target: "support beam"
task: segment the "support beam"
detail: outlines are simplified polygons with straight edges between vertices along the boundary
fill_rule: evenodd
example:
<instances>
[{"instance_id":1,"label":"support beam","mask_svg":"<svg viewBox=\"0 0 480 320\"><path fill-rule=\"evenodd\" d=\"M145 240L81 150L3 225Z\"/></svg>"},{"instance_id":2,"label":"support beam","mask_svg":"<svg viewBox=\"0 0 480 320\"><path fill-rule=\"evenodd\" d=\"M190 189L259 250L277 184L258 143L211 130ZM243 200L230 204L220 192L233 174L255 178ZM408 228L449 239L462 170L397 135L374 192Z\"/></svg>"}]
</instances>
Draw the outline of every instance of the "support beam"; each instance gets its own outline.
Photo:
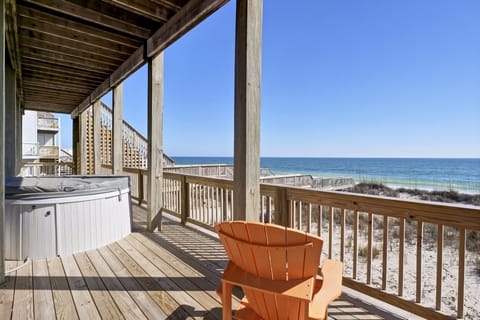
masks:
<instances>
[{"instance_id":1,"label":"support beam","mask_svg":"<svg viewBox=\"0 0 480 320\"><path fill-rule=\"evenodd\" d=\"M79 137L80 123L79 125L81 116L77 116L77 117L72 119L72 152L73 170L73 174L77 174L76 175L80 174L79 159L79 141L80 135Z\"/></svg>"},{"instance_id":2,"label":"support beam","mask_svg":"<svg viewBox=\"0 0 480 320\"><path fill-rule=\"evenodd\" d=\"M170 19L161 27L147 40L146 44L141 46L126 60L89 96L83 101L78 106L72 113L73 118L88 107L91 101L97 100L109 90L130 75L147 62L147 58L154 57L183 35L205 19L211 14L229 1L227 0L190 0Z\"/></svg>"},{"instance_id":3,"label":"support beam","mask_svg":"<svg viewBox=\"0 0 480 320\"><path fill-rule=\"evenodd\" d=\"M101 102L102 101L98 100L93 104L93 128L94 160L94 174L101 174L101 146Z\"/></svg>"},{"instance_id":4,"label":"support beam","mask_svg":"<svg viewBox=\"0 0 480 320\"><path fill-rule=\"evenodd\" d=\"M1 1L0 4L0 74L0 283L5 282L4 245L4 228L5 206L5 1Z\"/></svg>"},{"instance_id":5,"label":"support beam","mask_svg":"<svg viewBox=\"0 0 480 320\"><path fill-rule=\"evenodd\" d=\"M16 141L16 115L17 111L16 94L16 78L15 71L9 63L5 63L5 132L9 132L5 136L5 176L16 176L17 174Z\"/></svg>"},{"instance_id":6,"label":"support beam","mask_svg":"<svg viewBox=\"0 0 480 320\"><path fill-rule=\"evenodd\" d=\"M16 130L15 134L16 140L15 139L16 149L16 165L17 163L16 172L20 173L22 167L23 147L23 126L22 119L23 111L20 105L18 98L18 90L17 93L17 106L16 121L15 119L16 125Z\"/></svg>"},{"instance_id":7,"label":"support beam","mask_svg":"<svg viewBox=\"0 0 480 320\"><path fill-rule=\"evenodd\" d=\"M162 199L163 177L162 158L163 160L163 92L164 70L164 54L162 52L149 61L148 68L148 174L147 195L148 197L147 202L148 206L147 213L147 231L153 231L157 226L161 231L162 213L161 211L163 206Z\"/></svg>"},{"instance_id":8,"label":"support beam","mask_svg":"<svg viewBox=\"0 0 480 320\"><path fill-rule=\"evenodd\" d=\"M113 99L112 132L112 174L121 174L123 170L122 130L123 126L123 83L120 83L119 85L113 88L113 93L112 95Z\"/></svg>"},{"instance_id":9,"label":"support beam","mask_svg":"<svg viewBox=\"0 0 480 320\"><path fill-rule=\"evenodd\" d=\"M87 145L87 124L88 110L83 111L79 116L78 137L79 137L78 142L78 146L77 150L79 154L79 163L78 161L79 169L79 174L84 175L88 175L88 168Z\"/></svg>"},{"instance_id":10,"label":"support beam","mask_svg":"<svg viewBox=\"0 0 480 320\"><path fill-rule=\"evenodd\" d=\"M237 0L236 25L235 74L234 151L234 220L258 221L260 216L260 187L259 183L260 173L260 99L261 65L262 21L262 14L263 4L262 0Z\"/></svg>"}]
</instances>

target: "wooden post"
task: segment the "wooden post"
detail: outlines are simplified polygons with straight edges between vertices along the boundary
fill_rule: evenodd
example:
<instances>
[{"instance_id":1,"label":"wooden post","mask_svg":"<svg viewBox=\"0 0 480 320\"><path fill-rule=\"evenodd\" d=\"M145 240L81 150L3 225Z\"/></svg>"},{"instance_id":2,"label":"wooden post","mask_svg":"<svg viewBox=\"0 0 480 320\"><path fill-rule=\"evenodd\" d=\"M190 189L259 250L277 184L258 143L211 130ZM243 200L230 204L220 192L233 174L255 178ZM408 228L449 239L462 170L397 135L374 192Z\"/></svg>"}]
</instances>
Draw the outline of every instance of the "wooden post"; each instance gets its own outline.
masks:
<instances>
[{"instance_id":1,"label":"wooden post","mask_svg":"<svg viewBox=\"0 0 480 320\"><path fill-rule=\"evenodd\" d=\"M94 154L94 174L101 174L101 164L102 166L101 157L101 151L102 153L101 146L101 103L98 99L93 105L93 142L94 146L93 150Z\"/></svg>"},{"instance_id":2,"label":"wooden post","mask_svg":"<svg viewBox=\"0 0 480 320\"><path fill-rule=\"evenodd\" d=\"M17 167L16 146L17 148L16 139L16 115L17 111L16 98L16 77L15 70L7 63L5 63L5 83L4 87L5 91L5 132L9 132L5 136L5 176L15 176L18 172L16 171Z\"/></svg>"},{"instance_id":3,"label":"wooden post","mask_svg":"<svg viewBox=\"0 0 480 320\"><path fill-rule=\"evenodd\" d=\"M112 174L121 174L123 170L123 143L122 139L123 123L123 83L120 83L119 85L113 88L113 103L112 126Z\"/></svg>"},{"instance_id":4,"label":"wooden post","mask_svg":"<svg viewBox=\"0 0 480 320\"><path fill-rule=\"evenodd\" d=\"M87 147L87 123L88 109L84 111L79 115L78 142L78 146L77 150L79 153L79 164L78 162L79 170L79 174L83 175L87 175L88 166Z\"/></svg>"},{"instance_id":5,"label":"wooden post","mask_svg":"<svg viewBox=\"0 0 480 320\"><path fill-rule=\"evenodd\" d=\"M288 215L289 217L288 208L287 193L287 189L282 187L278 187L280 188L277 188L277 193L275 197L275 202L274 206L275 208L274 223L280 225L284 226L288 226Z\"/></svg>"},{"instance_id":6,"label":"wooden post","mask_svg":"<svg viewBox=\"0 0 480 320\"><path fill-rule=\"evenodd\" d=\"M151 59L148 64L148 167L147 208L147 230L151 232L157 227L161 230L161 210L163 205L162 200L163 176L162 160L163 156L163 87L164 65L164 55L162 51L161 53Z\"/></svg>"},{"instance_id":7,"label":"wooden post","mask_svg":"<svg viewBox=\"0 0 480 320\"><path fill-rule=\"evenodd\" d=\"M144 197L144 178L143 171L142 169L138 169L138 174L137 172L138 178L138 192L139 204L142 204L142 202L145 202Z\"/></svg>"},{"instance_id":8,"label":"wooden post","mask_svg":"<svg viewBox=\"0 0 480 320\"><path fill-rule=\"evenodd\" d=\"M235 72L235 109L234 134L234 220L241 220L258 221L260 216L260 186L259 182L260 174L260 98L261 64L262 18L263 0L237 0L236 27Z\"/></svg>"},{"instance_id":9,"label":"wooden post","mask_svg":"<svg viewBox=\"0 0 480 320\"><path fill-rule=\"evenodd\" d=\"M4 228L5 206L5 153L5 1L1 1L0 6L0 80L0 283L5 282L4 247Z\"/></svg>"},{"instance_id":10,"label":"wooden post","mask_svg":"<svg viewBox=\"0 0 480 320\"><path fill-rule=\"evenodd\" d=\"M180 184L181 190L180 189L181 210L181 220L182 224L186 224L187 220L189 216L189 206L190 208L189 201L190 200L189 193L189 186L185 175L182 175Z\"/></svg>"},{"instance_id":11,"label":"wooden post","mask_svg":"<svg viewBox=\"0 0 480 320\"><path fill-rule=\"evenodd\" d=\"M80 115L75 118L72 119L72 152L73 170L73 174L78 174L80 173L79 162L79 141Z\"/></svg>"},{"instance_id":12,"label":"wooden post","mask_svg":"<svg viewBox=\"0 0 480 320\"><path fill-rule=\"evenodd\" d=\"M16 121L15 119L16 124L15 128L16 128L15 136L16 138L15 142L16 146L16 173L20 173L22 167L22 163L23 141L23 136L22 127L23 129L22 116L23 112L17 98L17 104Z\"/></svg>"}]
</instances>

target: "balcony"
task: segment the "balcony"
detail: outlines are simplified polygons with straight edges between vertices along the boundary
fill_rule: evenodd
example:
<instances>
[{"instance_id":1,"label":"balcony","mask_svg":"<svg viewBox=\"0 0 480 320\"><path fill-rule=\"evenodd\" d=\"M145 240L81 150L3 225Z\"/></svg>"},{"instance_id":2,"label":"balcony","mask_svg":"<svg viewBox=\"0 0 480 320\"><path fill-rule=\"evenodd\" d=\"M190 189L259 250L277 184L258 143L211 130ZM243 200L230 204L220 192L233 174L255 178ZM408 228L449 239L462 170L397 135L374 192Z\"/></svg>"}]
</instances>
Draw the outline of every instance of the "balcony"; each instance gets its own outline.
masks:
<instances>
[{"instance_id":1,"label":"balcony","mask_svg":"<svg viewBox=\"0 0 480 320\"><path fill-rule=\"evenodd\" d=\"M480 230L480 209L476 207L394 199L266 184L261 184L262 210L259 216L263 221L277 223L319 235L324 239L322 259L332 258L345 261L344 282L344 295L329 307L329 319L413 319L415 314L429 319L478 318L479 310L475 303L476 285L469 285L477 281L474 262L479 253L473 249ZM102 248L65 257L36 261L20 271L6 283L0 293L13 307L13 313L28 317L54 317L53 312L68 312L79 317L122 315L128 318L141 313L148 318L175 318L201 317L207 319L221 319L221 304L214 291L227 260L224 250L217 240L208 235L217 222L232 219L233 180L164 172L163 211L166 216L161 232L144 233L146 223L146 210L140 205L133 205L134 232L122 240ZM146 201L146 170L125 169L123 174L131 177L132 197L141 203ZM13 268L18 262L8 262L7 269Z\"/></svg>"},{"instance_id":2,"label":"balcony","mask_svg":"<svg viewBox=\"0 0 480 320\"><path fill-rule=\"evenodd\" d=\"M59 119L57 118L37 117L37 130L50 131L58 131L59 129Z\"/></svg>"},{"instance_id":3,"label":"balcony","mask_svg":"<svg viewBox=\"0 0 480 320\"><path fill-rule=\"evenodd\" d=\"M227 261L227 257L220 243L209 236L171 220L165 222L162 232L144 233L146 210L138 205L133 205L134 232L122 240L98 249L80 253L70 256L35 260L8 277L7 282L0 287L0 295L3 299L3 306L0 310L1 318L10 319L42 318L46 319L63 318L76 319L110 318L141 319L221 319L221 304L215 290ZM397 316L373 306L361 302L347 293L329 307L329 319L382 319L387 315L389 319L399 320L404 318ZM6 268L12 270L18 263L13 261L7 261ZM240 292L236 292L234 306L238 305Z\"/></svg>"},{"instance_id":4,"label":"balcony","mask_svg":"<svg viewBox=\"0 0 480 320\"><path fill-rule=\"evenodd\" d=\"M37 143L23 143L22 146L22 156L25 157L38 157L39 154L38 145Z\"/></svg>"},{"instance_id":5,"label":"balcony","mask_svg":"<svg viewBox=\"0 0 480 320\"><path fill-rule=\"evenodd\" d=\"M40 158L45 159L58 159L59 157L59 147L57 146L39 146L38 149L38 154Z\"/></svg>"}]
</instances>

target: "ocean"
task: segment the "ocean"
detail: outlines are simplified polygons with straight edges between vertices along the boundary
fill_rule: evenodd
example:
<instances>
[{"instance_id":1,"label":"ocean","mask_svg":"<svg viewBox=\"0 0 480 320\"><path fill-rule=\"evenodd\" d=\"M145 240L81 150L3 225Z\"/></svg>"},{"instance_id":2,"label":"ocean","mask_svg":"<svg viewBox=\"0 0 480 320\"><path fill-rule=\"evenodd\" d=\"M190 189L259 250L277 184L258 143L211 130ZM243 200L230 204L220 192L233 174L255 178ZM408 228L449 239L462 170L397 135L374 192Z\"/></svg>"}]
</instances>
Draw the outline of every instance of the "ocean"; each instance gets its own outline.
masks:
<instances>
[{"instance_id":1,"label":"ocean","mask_svg":"<svg viewBox=\"0 0 480 320\"><path fill-rule=\"evenodd\" d=\"M400 187L430 190L453 190L464 193L480 194L480 159L454 159L432 158L289 158L263 157L261 161L261 167L270 169L276 174L307 174L317 177L351 177L357 182L370 182L381 183L396 188ZM177 164L232 164L234 159L230 157L173 157Z\"/></svg>"}]
</instances>

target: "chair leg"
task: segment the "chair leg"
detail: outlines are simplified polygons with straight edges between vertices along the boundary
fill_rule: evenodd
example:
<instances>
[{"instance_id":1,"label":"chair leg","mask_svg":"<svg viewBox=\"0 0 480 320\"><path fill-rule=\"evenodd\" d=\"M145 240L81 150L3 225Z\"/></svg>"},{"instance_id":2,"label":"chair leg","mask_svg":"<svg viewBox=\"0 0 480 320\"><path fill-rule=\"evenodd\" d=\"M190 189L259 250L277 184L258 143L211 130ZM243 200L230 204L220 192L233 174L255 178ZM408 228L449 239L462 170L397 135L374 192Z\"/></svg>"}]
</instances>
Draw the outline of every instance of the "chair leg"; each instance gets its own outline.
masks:
<instances>
[{"instance_id":1,"label":"chair leg","mask_svg":"<svg viewBox=\"0 0 480 320\"><path fill-rule=\"evenodd\" d=\"M224 281L222 281L222 299L221 297L222 303L222 320L232 319L232 285Z\"/></svg>"}]
</instances>

